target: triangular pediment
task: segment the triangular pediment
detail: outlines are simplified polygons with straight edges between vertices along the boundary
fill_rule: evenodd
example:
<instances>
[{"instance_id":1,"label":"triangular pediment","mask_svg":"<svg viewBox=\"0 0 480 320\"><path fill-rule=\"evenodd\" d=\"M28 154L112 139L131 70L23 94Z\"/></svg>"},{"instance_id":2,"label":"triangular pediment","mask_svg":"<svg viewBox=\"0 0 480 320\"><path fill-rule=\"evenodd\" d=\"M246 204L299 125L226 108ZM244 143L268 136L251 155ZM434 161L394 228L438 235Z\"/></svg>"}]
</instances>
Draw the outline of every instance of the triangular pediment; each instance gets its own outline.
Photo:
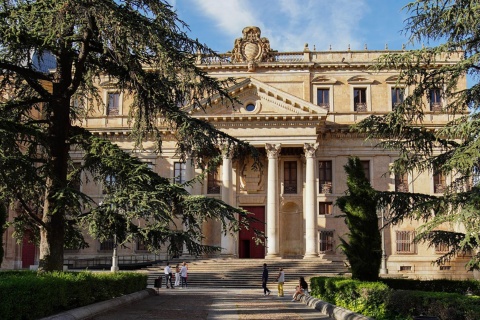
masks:
<instances>
[{"instance_id":1,"label":"triangular pediment","mask_svg":"<svg viewBox=\"0 0 480 320\"><path fill-rule=\"evenodd\" d=\"M212 97L212 107L205 110L189 110L190 115L198 115L203 117L216 116L233 116L235 115L248 116L315 116L326 117L328 111L324 108L316 105L256 79L248 78L227 89L230 95L240 101L233 107L218 97Z\"/></svg>"}]
</instances>

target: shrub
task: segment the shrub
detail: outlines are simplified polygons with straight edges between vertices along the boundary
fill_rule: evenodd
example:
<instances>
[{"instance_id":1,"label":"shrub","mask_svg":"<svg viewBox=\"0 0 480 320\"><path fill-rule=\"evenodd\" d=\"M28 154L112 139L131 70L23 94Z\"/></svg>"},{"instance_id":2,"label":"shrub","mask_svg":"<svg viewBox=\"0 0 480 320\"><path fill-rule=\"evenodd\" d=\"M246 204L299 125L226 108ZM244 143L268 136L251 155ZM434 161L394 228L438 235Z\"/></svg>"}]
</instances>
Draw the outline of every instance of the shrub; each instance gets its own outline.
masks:
<instances>
[{"instance_id":1,"label":"shrub","mask_svg":"<svg viewBox=\"0 0 480 320\"><path fill-rule=\"evenodd\" d=\"M0 319L36 319L71 309L138 291L146 288L147 282L147 275L138 273L127 272L113 273L99 273L83 272L77 273L67 272L38 273L30 271L0 272L0 292L8 292L8 294L2 294L0 301Z\"/></svg>"},{"instance_id":2,"label":"shrub","mask_svg":"<svg viewBox=\"0 0 480 320\"><path fill-rule=\"evenodd\" d=\"M311 292L313 296L328 302L379 320L411 320L415 316L424 315L435 316L442 320L480 320L480 296L467 296L454 292L458 291L464 293L468 287L474 294L478 288L478 281L456 281L444 280L424 281L401 279L382 279L382 282L363 282L342 277L327 278L323 277L316 277L311 279ZM409 290L400 290L397 288L428 288L430 292ZM454 293L442 292L433 292L434 289L450 290ZM387 282L391 287L387 286Z\"/></svg>"}]
</instances>

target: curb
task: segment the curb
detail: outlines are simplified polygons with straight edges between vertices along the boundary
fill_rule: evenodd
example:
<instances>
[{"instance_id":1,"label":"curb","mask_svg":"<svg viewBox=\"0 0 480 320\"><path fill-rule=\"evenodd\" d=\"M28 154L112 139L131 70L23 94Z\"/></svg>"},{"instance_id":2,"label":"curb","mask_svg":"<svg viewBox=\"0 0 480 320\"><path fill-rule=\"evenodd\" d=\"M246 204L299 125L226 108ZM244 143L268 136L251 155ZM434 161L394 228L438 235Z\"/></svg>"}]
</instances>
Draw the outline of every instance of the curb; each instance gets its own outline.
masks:
<instances>
[{"instance_id":1,"label":"curb","mask_svg":"<svg viewBox=\"0 0 480 320\"><path fill-rule=\"evenodd\" d=\"M113 299L100 302L81 307L64 312L51 316L40 319L41 320L79 320L91 318L97 314L104 312L121 305L139 300L156 293L153 289L147 289L119 297Z\"/></svg>"},{"instance_id":2,"label":"curb","mask_svg":"<svg viewBox=\"0 0 480 320\"><path fill-rule=\"evenodd\" d=\"M375 320L372 318L370 318L343 308L334 305L310 296L302 295L299 300L309 306L317 310L323 314L328 316L336 320Z\"/></svg>"}]
</instances>

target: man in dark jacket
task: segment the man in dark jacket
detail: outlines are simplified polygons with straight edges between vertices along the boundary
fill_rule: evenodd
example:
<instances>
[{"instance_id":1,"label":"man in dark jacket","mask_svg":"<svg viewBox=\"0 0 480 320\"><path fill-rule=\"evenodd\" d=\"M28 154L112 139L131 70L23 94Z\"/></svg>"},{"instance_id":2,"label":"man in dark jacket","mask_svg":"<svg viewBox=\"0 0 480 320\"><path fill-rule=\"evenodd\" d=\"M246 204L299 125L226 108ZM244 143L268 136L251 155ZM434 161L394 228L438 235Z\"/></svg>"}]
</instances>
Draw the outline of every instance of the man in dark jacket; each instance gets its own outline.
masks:
<instances>
[{"instance_id":1,"label":"man in dark jacket","mask_svg":"<svg viewBox=\"0 0 480 320\"><path fill-rule=\"evenodd\" d=\"M270 290L267 288L268 274L267 264L265 263L264 262L264 267L262 277L262 286L264 290L264 295L270 295Z\"/></svg>"}]
</instances>

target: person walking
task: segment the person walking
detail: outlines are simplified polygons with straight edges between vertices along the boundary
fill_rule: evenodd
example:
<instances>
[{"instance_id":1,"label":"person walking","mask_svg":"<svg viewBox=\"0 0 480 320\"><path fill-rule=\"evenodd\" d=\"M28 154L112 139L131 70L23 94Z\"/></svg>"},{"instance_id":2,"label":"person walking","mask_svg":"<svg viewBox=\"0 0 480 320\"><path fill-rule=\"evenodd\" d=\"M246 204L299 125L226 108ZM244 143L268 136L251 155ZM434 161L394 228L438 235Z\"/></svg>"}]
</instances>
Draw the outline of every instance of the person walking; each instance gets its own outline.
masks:
<instances>
[{"instance_id":1,"label":"person walking","mask_svg":"<svg viewBox=\"0 0 480 320\"><path fill-rule=\"evenodd\" d=\"M278 287L278 295L279 297L283 297L284 295L284 290L285 274L282 267L281 269L280 267L279 273L277 277Z\"/></svg>"},{"instance_id":2,"label":"person walking","mask_svg":"<svg viewBox=\"0 0 480 320\"><path fill-rule=\"evenodd\" d=\"M180 267L178 263L175 268L175 285L177 288L180 284Z\"/></svg>"},{"instance_id":3,"label":"person walking","mask_svg":"<svg viewBox=\"0 0 480 320\"><path fill-rule=\"evenodd\" d=\"M187 282L188 272L188 268L186 262L183 262L183 264L180 270L181 281L181 285L182 289L183 287L187 288Z\"/></svg>"},{"instance_id":4,"label":"person walking","mask_svg":"<svg viewBox=\"0 0 480 320\"><path fill-rule=\"evenodd\" d=\"M173 289L174 289L173 283L172 280L172 273L171 269L169 265L169 262L167 262L166 267L164 269L165 278L166 284L166 288L169 288L169 285L168 285L170 282L170 288Z\"/></svg>"},{"instance_id":5,"label":"person walking","mask_svg":"<svg viewBox=\"0 0 480 320\"><path fill-rule=\"evenodd\" d=\"M267 287L268 275L268 270L267 265L265 262L263 266L262 281L262 286L264 291L264 295L270 295L270 291Z\"/></svg>"}]
</instances>

